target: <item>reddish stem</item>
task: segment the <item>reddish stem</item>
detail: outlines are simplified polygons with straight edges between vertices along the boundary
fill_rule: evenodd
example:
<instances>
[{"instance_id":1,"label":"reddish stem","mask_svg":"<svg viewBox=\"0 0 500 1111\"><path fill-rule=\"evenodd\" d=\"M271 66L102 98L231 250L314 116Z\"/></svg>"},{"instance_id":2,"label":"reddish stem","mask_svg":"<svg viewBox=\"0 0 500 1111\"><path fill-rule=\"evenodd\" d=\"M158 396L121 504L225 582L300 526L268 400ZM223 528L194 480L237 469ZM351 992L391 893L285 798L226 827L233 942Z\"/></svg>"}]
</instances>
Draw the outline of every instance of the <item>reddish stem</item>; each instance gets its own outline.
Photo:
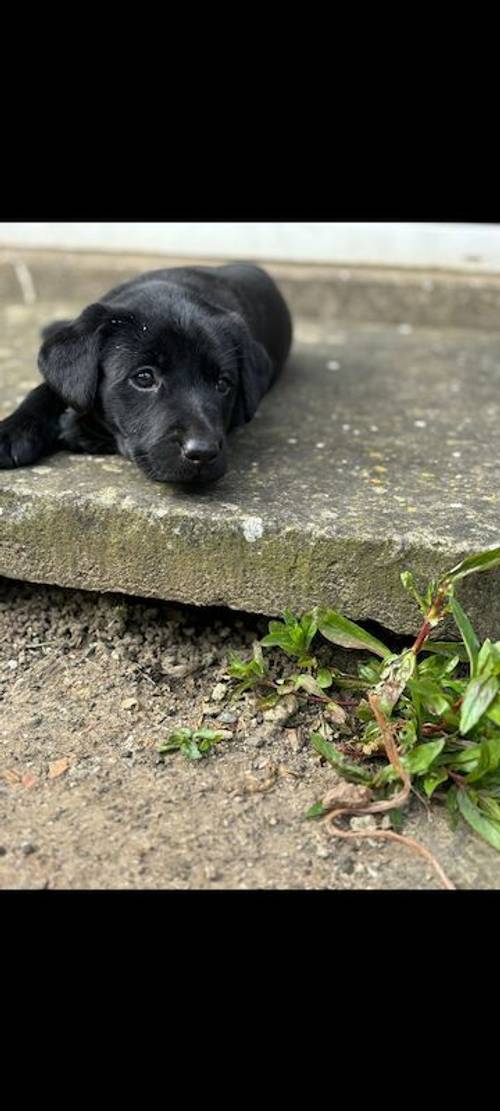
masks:
<instances>
[{"instance_id":1,"label":"reddish stem","mask_svg":"<svg viewBox=\"0 0 500 1111\"><path fill-rule=\"evenodd\" d=\"M457 773L447 768L448 774L453 781L460 787L464 787L466 782L464 778Z\"/></svg>"},{"instance_id":2,"label":"reddish stem","mask_svg":"<svg viewBox=\"0 0 500 1111\"><path fill-rule=\"evenodd\" d=\"M425 621L412 648L415 655L420 651L431 633L434 623L440 618L441 612L446 602L447 595L446 586L441 586L436 596L433 600Z\"/></svg>"},{"instance_id":3,"label":"reddish stem","mask_svg":"<svg viewBox=\"0 0 500 1111\"><path fill-rule=\"evenodd\" d=\"M414 644L412 650L416 656L420 650L430 634L432 627L429 622L426 621L422 627Z\"/></svg>"}]
</instances>

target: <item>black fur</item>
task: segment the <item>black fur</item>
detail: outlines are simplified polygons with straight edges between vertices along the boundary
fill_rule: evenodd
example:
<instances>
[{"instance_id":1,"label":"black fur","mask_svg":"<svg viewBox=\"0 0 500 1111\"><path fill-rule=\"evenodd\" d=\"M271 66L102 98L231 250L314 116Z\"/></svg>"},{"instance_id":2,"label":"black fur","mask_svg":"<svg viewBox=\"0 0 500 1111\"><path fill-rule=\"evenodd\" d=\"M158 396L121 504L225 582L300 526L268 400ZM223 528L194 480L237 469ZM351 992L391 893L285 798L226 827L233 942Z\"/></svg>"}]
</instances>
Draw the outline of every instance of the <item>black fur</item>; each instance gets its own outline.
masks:
<instances>
[{"instance_id":1,"label":"black fur","mask_svg":"<svg viewBox=\"0 0 500 1111\"><path fill-rule=\"evenodd\" d=\"M8 419L0 423L0 467L25 466L61 446L73 451L118 452L135 461L153 480L185 483L214 481L227 470L226 433L252 419L260 401L282 371L290 349L292 329L289 311L273 280L261 269L249 264L233 264L219 267L185 267L148 272L111 290L98 303L88 306L75 321L58 321L45 328L37 365L46 381L32 392Z\"/></svg>"}]
</instances>

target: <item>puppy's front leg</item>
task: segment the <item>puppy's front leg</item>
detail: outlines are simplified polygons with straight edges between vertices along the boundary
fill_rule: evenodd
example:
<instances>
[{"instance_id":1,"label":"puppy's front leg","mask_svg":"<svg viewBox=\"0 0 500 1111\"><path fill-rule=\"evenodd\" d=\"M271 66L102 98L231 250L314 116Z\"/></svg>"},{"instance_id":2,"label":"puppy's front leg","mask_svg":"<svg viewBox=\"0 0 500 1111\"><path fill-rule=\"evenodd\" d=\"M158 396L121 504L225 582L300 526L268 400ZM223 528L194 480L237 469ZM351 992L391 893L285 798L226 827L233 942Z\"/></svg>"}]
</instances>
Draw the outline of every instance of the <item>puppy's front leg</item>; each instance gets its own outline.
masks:
<instances>
[{"instance_id":1,"label":"puppy's front leg","mask_svg":"<svg viewBox=\"0 0 500 1111\"><path fill-rule=\"evenodd\" d=\"M59 420L66 407L65 403L55 394L47 384L43 383L31 391L17 409L7 418L0 422L0 468L14 468L29 465L37 461L40 457L49 453L55 448L59 434Z\"/></svg>"}]
</instances>

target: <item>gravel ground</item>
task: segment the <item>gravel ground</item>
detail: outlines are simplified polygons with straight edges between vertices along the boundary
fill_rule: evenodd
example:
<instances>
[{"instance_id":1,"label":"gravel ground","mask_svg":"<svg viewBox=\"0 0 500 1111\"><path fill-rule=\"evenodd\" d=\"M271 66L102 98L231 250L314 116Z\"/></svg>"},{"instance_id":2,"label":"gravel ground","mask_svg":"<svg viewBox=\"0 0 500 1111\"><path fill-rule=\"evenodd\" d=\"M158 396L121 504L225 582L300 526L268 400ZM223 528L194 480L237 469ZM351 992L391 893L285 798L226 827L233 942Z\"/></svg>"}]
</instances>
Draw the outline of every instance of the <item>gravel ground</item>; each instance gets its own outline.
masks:
<instances>
[{"instance_id":1,"label":"gravel ground","mask_svg":"<svg viewBox=\"0 0 500 1111\"><path fill-rule=\"evenodd\" d=\"M303 820L305 811L335 783L334 775L307 743L307 727L258 713L251 696L234 706L220 699L228 648L249 654L252 642L266 631L265 620L227 612L202 611L117 596L106 596L0 580L0 888L99 889L169 888L436 889L440 884L427 864L404 847L367 840L343 842L330 838L323 825ZM414 799L406 831L431 848L457 887L500 888L500 857L462 828L453 834L444 815L428 811ZM176 726L202 723L226 729L229 735L206 760L192 763L177 753L161 761L156 748ZM331 662L340 656L325 645Z\"/></svg>"}]
</instances>

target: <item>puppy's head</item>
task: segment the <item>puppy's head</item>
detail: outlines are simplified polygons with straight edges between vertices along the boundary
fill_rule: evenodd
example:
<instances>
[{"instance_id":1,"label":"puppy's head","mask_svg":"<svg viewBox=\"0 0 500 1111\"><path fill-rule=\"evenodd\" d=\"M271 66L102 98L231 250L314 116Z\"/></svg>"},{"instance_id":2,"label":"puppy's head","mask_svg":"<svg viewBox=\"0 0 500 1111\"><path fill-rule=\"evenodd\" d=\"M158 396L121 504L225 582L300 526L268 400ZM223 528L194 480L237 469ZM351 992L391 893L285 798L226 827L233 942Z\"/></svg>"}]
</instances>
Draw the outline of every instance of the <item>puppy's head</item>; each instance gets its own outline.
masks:
<instances>
[{"instance_id":1,"label":"puppy's head","mask_svg":"<svg viewBox=\"0 0 500 1111\"><path fill-rule=\"evenodd\" d=\"M225 472L227 464L226 432L250 420L272 379L273 367L265 350L252 337L242 317L232 312L223 312L163 292L160 300L151 290L137 296L132 309L99 303L88 306L77 320L49 332L39 354L39 367L46 381L70 408L82 413L94 413L114 437L120 452L137 463L148 476L158 481L186 483L215 481Z\"/></svg>"}]
</instances>

